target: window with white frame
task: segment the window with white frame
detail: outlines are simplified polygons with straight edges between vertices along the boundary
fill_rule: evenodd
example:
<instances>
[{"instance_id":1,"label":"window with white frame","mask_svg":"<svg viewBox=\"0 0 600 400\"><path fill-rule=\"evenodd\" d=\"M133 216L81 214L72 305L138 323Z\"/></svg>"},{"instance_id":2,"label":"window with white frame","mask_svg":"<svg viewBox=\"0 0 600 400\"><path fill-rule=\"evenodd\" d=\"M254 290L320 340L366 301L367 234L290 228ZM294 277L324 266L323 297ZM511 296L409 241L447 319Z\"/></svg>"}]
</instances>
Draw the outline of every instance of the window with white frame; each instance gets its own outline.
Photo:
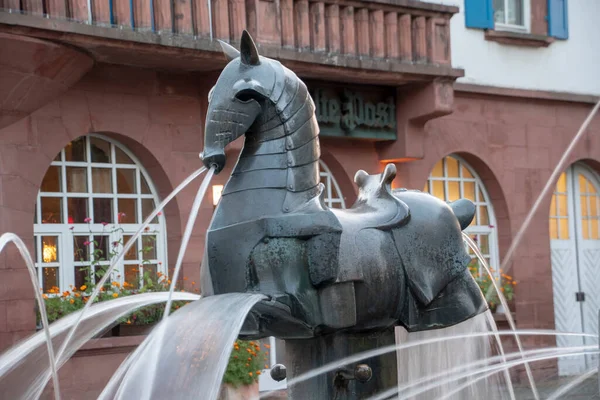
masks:
<instances>
[{"instance_id":1,"label":"window with white frame","mask_svg":"<svg viewBox=\"0 0 600 400\"><path fill-rule=\"evenodd\" d=\"M502 29L525 30L527 29L526 18L528 0L493 0L494 20L496 29Z\"/></svg>"},{"instance_id":2,"label":"window with white frame","mask_svg":"<svg viewBox=\"0 0 600 400\"><path fill-rule=\"evenodd\" d=\"M497 232L492 204L482 182L472 168L463 160L456 156L448 156L436 163L423 190L443 200L449 202L464 198L473 201L476 206L476 214L471 224L465 231L478 245L488 264L493 268L499 268ZM473 251L469 249L469 254L473 260L470 266L477 266L478 262Z\"/></svg>"},{"instance_id":3,"label":"window with white frame","mask_svg":"<svg viewBox=\"0 0 600 400\"><path fill-rule=\"evenodd\" d=\"M326 205L331 208L346 208L345 202L338 184L333 175L330 171L326 164L320 161L320 181L324 184L325 188L325 196L324 196Z\"/></svg>"},{"instance_id":4,"label":"window with white frame","mask_svg":"<svg viewBox=\"0 0 600 400\"><path fill-rule=\"evenodd\" d=\"M37 199L34 223L35 257L40 285L45 293L54 293L97 281L114 256L122 251L124 246L158 204L157 194L148 175L139 162L126 148L111 139L97 135L90 135L73 140L59 153L50 165L43 179ZM166 244L164 216L158 215L125 256L111 279L134 288L140 286L143 275L156 276L157 272L165 273Z\"/></svg>"}]
</instances>

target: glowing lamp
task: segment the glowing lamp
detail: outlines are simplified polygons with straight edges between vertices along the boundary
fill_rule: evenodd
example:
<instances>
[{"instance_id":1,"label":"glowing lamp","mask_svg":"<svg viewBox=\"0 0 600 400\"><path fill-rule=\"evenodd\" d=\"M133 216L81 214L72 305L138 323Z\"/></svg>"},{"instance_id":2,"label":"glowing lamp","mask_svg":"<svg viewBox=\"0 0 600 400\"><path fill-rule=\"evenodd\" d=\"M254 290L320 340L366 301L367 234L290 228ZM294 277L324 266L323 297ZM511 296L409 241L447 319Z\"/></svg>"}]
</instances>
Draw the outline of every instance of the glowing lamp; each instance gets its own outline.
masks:
<instances>
[{"instance_id":1,"label":"glowing lamp","mask_svg":"<svg viewBox=\"0 0 600 400\"><path fill-rule=\"evenodd\" d=\"M224 187L223 185L213 185L212 188L213 206L216 207L221 197L222 192Z\"/></svg>"}]
</instances>

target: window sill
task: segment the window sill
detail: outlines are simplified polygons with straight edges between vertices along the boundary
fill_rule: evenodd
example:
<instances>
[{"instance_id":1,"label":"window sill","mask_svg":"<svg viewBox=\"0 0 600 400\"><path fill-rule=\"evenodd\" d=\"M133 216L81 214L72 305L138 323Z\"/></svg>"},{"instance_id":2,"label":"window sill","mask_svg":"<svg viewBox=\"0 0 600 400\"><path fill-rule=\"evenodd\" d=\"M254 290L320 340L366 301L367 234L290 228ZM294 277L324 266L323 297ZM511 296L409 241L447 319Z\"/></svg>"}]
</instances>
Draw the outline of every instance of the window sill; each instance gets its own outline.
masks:
<instances>
[{"instance_id":1,"label":"window sill","mask_svg":"<svg viewBox=\"0 0 600 400\"><path fill-rule=\"evenodd\" d=\"M485 30L485 39L503 44L528 47L548 47L554 40L553 38L542 35L535 35L533 34L507 31Z\"/></svg>"}]
</instances>

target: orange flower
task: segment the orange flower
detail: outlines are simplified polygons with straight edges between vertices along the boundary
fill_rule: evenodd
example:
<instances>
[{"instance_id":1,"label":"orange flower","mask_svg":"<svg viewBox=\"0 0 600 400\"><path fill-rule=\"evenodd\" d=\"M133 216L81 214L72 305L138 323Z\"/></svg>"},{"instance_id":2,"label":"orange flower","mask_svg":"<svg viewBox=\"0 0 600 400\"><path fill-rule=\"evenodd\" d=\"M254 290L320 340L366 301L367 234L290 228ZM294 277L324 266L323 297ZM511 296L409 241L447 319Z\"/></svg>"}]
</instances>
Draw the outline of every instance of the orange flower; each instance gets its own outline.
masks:
<instances>
[{"instance_id":1,"label":"orange flower","mask_svg":"<svg viewBox=\"0 0 600 400\"><path fill-rule=\"evenodd\" d=\"M75 296L78 298L82 296L78 293L75 293Z\"/></svg>"},{"instance_id":2,"label":"orange flower","mask_svg":"<svg viewBox=\"0 0 600 400\"><path fill-rule=\"evenodd\" d=\"M252 361L252 358L250 357L247 358L248 361Z\"/></svg>"},{"instance_id":3,"label":"orange flower","mask_svg":"<svg viewBox=\"0 0 600 400\"><path fill-rule=\"evenodd\" d=\"M264 347L268 349L270 349L270 345L268 344L264 344Z\"/></svg>"},{"instance_id":4,"label":"orange flower","mask_svg":"<svg viewBox=\"0 0 600 400\"><path fill-rule=\"evenodd\" d=\"M266 363L264 367L266 369L268 369L269 367Z\"/></svg>"},{"instance_id":5,"label":"orange flower","mask_svg":"<svg viewBox=\"0 0 600 400\"><path fill-rule=\"evenodd\" d=\"M87 286L86 285L82 285L80 288L81 292L82 291L86 290Z\"/></svg>"},{"instance_id":6,"label":"orange flower","mask_svg":"<svg viewBox=\"0 0 600 400\"><path fill-rule=\"evenodd\" d=\"M44 293L42 297L45 299L48 299L48 296L45 294Z\"/></svg>"},{"instance_id":7,"label":"orange flower","mask_svg":"<svg viewBox=\"0 0 600 400\"><path fill-rule=\"evenodd\" d=\"M258 375L261 375L261 371L256 371L257 376Z\"/></svg>"},{"instance_id":8,"label":"orange flower","mask_svg":"<svg viewBox=\"0 0 600 400\"><path fill-rule=\"evenodd\" d=\"M116 298L120 295L117 293L113 293L112 296L114 298Z\"/></svg>"},{"instance_id":9,"label":"orange flower","mask_svg":"<svg viewBox=\"0 0 600 400\"><path fill-rule=\"evenodd\" d=\"M252 372L247 373L250 374L248 375L252 377L253 375L253 373Z\"/></svg>"},{"instance_id":10,"label":"orange flower","mask_svg":"<svg viewBox=\"0 0 600 400\"><path fill-rule=\"evenodd\" d=\"M186 277L183 278L185 282L186 281L189 279Z\"/></svg>"},{"instance_id":11,"label":"orange flower","mask_svg":"<svg viewBox=\"0 0 600 400\"><path fill-rule=\"evenodd\" d=\"M244 365L247 367L249 367L249 364L247 363Z\"/></svg>"},{"instance_id":12,"label":"orange flower","mask_svg":"<svg viewBox=\"0 0 600 400\"><path fill-rule=\"evenodd\" d=\"M70 304L72 304L76 301L74 299L70 299Z\"/></svg>"},{"instance_id":13,"label":"orange flower","mask_svg":"<svg viewBox=\"0 0 600 400\"><path fill-rule=\"evenodd\" d=\"M127 324L131 324L131 321L129 320L127 320Z\"/></svg>"},{"instance_id":14,"label":"orange flower","mask_svg":"<svg viewBox=\"0 0 600 400\"><path fill-rule=\"evenodd\" d=\"M197 283L194 281L192 281L192 285L195 285Z\"/></svg>"}]
</instances>

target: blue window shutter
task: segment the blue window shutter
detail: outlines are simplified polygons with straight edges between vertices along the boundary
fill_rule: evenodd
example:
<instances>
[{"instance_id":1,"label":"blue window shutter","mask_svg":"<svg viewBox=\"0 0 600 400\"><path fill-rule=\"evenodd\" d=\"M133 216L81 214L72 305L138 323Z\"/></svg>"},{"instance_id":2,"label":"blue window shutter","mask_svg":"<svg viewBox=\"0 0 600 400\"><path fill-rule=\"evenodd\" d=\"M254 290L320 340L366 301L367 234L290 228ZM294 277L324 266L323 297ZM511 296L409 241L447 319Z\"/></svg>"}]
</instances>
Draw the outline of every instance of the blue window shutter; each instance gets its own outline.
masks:
<instances>
[{"instance_id":1,"label":"blue window shutter","mask_svg":"<svg viewBox=\"0 0 600 400\"><path fill-rule=\"evenodd\" d=\"M492 0L464 0L464 7L465 23L468 28L493 29L494 27L493 11Z\"/></svg>"},{"instance_id":2,"label":"blue window shutter","mask_svg":"<svg viewBox=\"0 0 600 400\"><path fill-rule=\"evenodd\" d=\"M548 0L548 35L560 39L568 39L568 0Z\"/></svg>"}]
</instances>

